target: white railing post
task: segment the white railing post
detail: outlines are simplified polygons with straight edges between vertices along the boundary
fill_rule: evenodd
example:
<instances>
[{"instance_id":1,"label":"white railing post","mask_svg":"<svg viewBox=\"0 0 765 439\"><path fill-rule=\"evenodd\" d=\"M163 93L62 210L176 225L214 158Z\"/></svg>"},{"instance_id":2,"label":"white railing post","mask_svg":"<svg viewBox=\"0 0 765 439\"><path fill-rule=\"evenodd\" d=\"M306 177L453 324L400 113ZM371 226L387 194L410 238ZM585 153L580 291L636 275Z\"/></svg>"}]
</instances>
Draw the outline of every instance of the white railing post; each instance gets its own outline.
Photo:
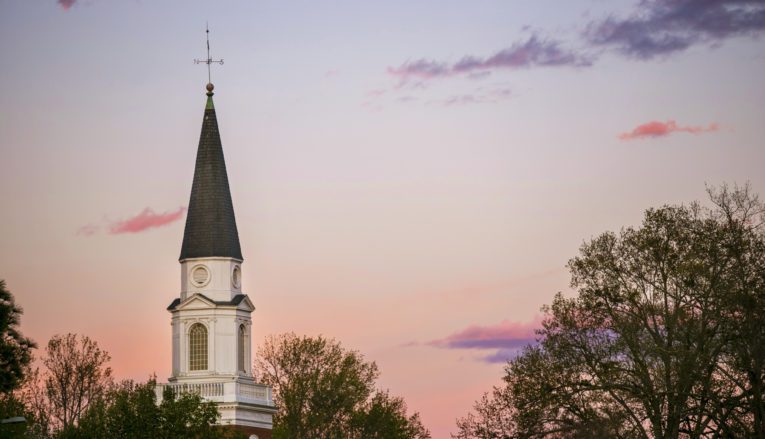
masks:
<instances>
[{"instance_id":1,"label":"white railing post","mask_svg":"<svg viewBox=\"0 0 765 439\"><path fill-rule=\"evenodd\" d=\"M233 402L237 401L238 389L238 382L228 382L222 383L222 393L223 401L228 402Z\"/></svg>"}]
</instances>

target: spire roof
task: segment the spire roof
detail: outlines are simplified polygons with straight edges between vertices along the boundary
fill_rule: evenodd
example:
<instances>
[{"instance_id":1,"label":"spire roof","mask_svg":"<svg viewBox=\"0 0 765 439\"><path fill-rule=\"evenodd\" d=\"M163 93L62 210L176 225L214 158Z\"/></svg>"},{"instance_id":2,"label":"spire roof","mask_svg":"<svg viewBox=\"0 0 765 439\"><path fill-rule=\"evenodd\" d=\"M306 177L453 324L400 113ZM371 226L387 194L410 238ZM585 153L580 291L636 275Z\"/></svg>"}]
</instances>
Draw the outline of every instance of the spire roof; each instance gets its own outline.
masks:
<instances>
[{"instance_id":1,"label":"spire roof","mask_svg":"<svg viewBox=\"0 0 765 439\"><path fill-rule=\"evenodd\" d=\"M215 109L213 103L213 85L207 84L207 100L197 153L195 169L186 222L180 259L208 257L228 257L243 260L241 252L237 229Z\"/></svg>"}]
</instances>

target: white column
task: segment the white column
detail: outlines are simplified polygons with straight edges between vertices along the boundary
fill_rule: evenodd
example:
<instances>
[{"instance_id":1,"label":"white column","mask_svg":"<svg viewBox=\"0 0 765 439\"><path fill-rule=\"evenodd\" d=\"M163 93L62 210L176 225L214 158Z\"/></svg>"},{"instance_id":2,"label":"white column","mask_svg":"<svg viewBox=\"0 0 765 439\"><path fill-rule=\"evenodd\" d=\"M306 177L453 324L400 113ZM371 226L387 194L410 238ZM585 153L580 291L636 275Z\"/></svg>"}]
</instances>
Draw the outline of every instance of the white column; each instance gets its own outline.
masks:
<instances>
[{"instance_id":1,"label":"white column","mask_svg":"<svg viewBox=\"0 0 765 439\"><path fill-rule=\"evenodd\" d=\"M216 318L209 319L208 349L208 370L212 372L217 372L216 361L215 341L217 337L216 324Z\"/></svg>"},{"instance_id":2,"label":"white column","mask_svg":"<svg viewBox=\"0 0 765 439\"><path fill-rule=\"evenodd\" d=\"M172 376L177 376L180 371L180 352L179 350L181 342L181 337L179 333L179 325L177 319L171 319L171 334L172 361Z\"/></svg>"},{"instance_id":3,"label":"white column","mask_svg":"<svg viewBox=\"0 0 765 439\"><path fill-rule=\"evenodd\" d=\"M183 319L179 321L180 326L179 339L179 371L181 375L185 374L187 370L187 364L188 362L186 357L187 345L188 341L186 331L186 323Z\"/></svg>"},{"instance_id":4,"label":"white column","mask_svg":"<svg viewBox=\"0 0 765 439\"><path fill-rule=\"evenodd\" d=\"M245 326L246 331L245 344L245 357L246 361L245 368L247 375L252 376L252 322L248 320Z\"/></svg>"}]
</instances>

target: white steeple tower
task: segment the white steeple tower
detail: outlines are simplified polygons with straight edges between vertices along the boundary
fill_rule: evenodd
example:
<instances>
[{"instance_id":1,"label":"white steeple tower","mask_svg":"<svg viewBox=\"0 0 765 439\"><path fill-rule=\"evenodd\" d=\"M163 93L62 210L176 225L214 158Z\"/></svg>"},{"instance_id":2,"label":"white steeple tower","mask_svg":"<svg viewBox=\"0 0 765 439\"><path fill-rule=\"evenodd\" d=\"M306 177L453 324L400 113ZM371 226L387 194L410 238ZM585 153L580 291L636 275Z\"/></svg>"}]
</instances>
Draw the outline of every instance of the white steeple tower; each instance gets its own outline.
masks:
<instances>
[{"instance_id":1,"label":"white steeple tower","mask_svg":"<svg viewBox=\"0 0 765 439\"><path fill-rule=\"evenodd\" d=\"M205 398L218 403L222 424L235 425L262 437L270 437L274 407L270 387L255 383L252 373L252 338L251 315L255 308L247 295L243 293L241 267L243 262L213 99L213 84L207 83L207 100L197 154L195 170L180 257L181 271L180 297L175 299L168 308L172 316L172 374L167 385L159 386L158 392L168 385L180 391L195 391Z\"/></svg>"}]
</instances>

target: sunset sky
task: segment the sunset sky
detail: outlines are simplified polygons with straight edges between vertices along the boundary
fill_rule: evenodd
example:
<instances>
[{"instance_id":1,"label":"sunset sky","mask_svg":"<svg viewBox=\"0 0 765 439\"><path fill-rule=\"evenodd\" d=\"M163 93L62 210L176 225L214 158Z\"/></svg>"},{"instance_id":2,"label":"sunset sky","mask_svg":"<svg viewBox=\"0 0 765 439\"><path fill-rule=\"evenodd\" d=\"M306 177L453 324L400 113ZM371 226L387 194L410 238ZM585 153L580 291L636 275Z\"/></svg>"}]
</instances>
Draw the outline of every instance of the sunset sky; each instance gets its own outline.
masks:
<instances>
[{"instance_id":1,"label":"sunset sky","mask_svg":"<svg viewBox=\"0 0 765 439\"><path fill-rule=\"evenodd\" d=\"M226 63L213 68L215 102L244 258L243 287L257 308L252 318L256 345L268 334L286 332L333 337L379 364L382 384L418 411L435 438L445 438L483 392L500 383L504 361L530 340L541 318L540 309L559 291L570 294L566 264L583 242L605 231L638 224L646 207L705 200L705 184L746 183L765 198L765 6L762 1L684 0L274 1L0 0L0 275L25 311L20 328L43 346L53 334L71 332L89 335L111 354L116 377L145 380L153 372L163 381L170 375L170 314L164 309L180 292L179 254L205 100L206 69L191 61L205 57L204 26L209 21L213 57Z\"/></svg>"}]
</instances>

